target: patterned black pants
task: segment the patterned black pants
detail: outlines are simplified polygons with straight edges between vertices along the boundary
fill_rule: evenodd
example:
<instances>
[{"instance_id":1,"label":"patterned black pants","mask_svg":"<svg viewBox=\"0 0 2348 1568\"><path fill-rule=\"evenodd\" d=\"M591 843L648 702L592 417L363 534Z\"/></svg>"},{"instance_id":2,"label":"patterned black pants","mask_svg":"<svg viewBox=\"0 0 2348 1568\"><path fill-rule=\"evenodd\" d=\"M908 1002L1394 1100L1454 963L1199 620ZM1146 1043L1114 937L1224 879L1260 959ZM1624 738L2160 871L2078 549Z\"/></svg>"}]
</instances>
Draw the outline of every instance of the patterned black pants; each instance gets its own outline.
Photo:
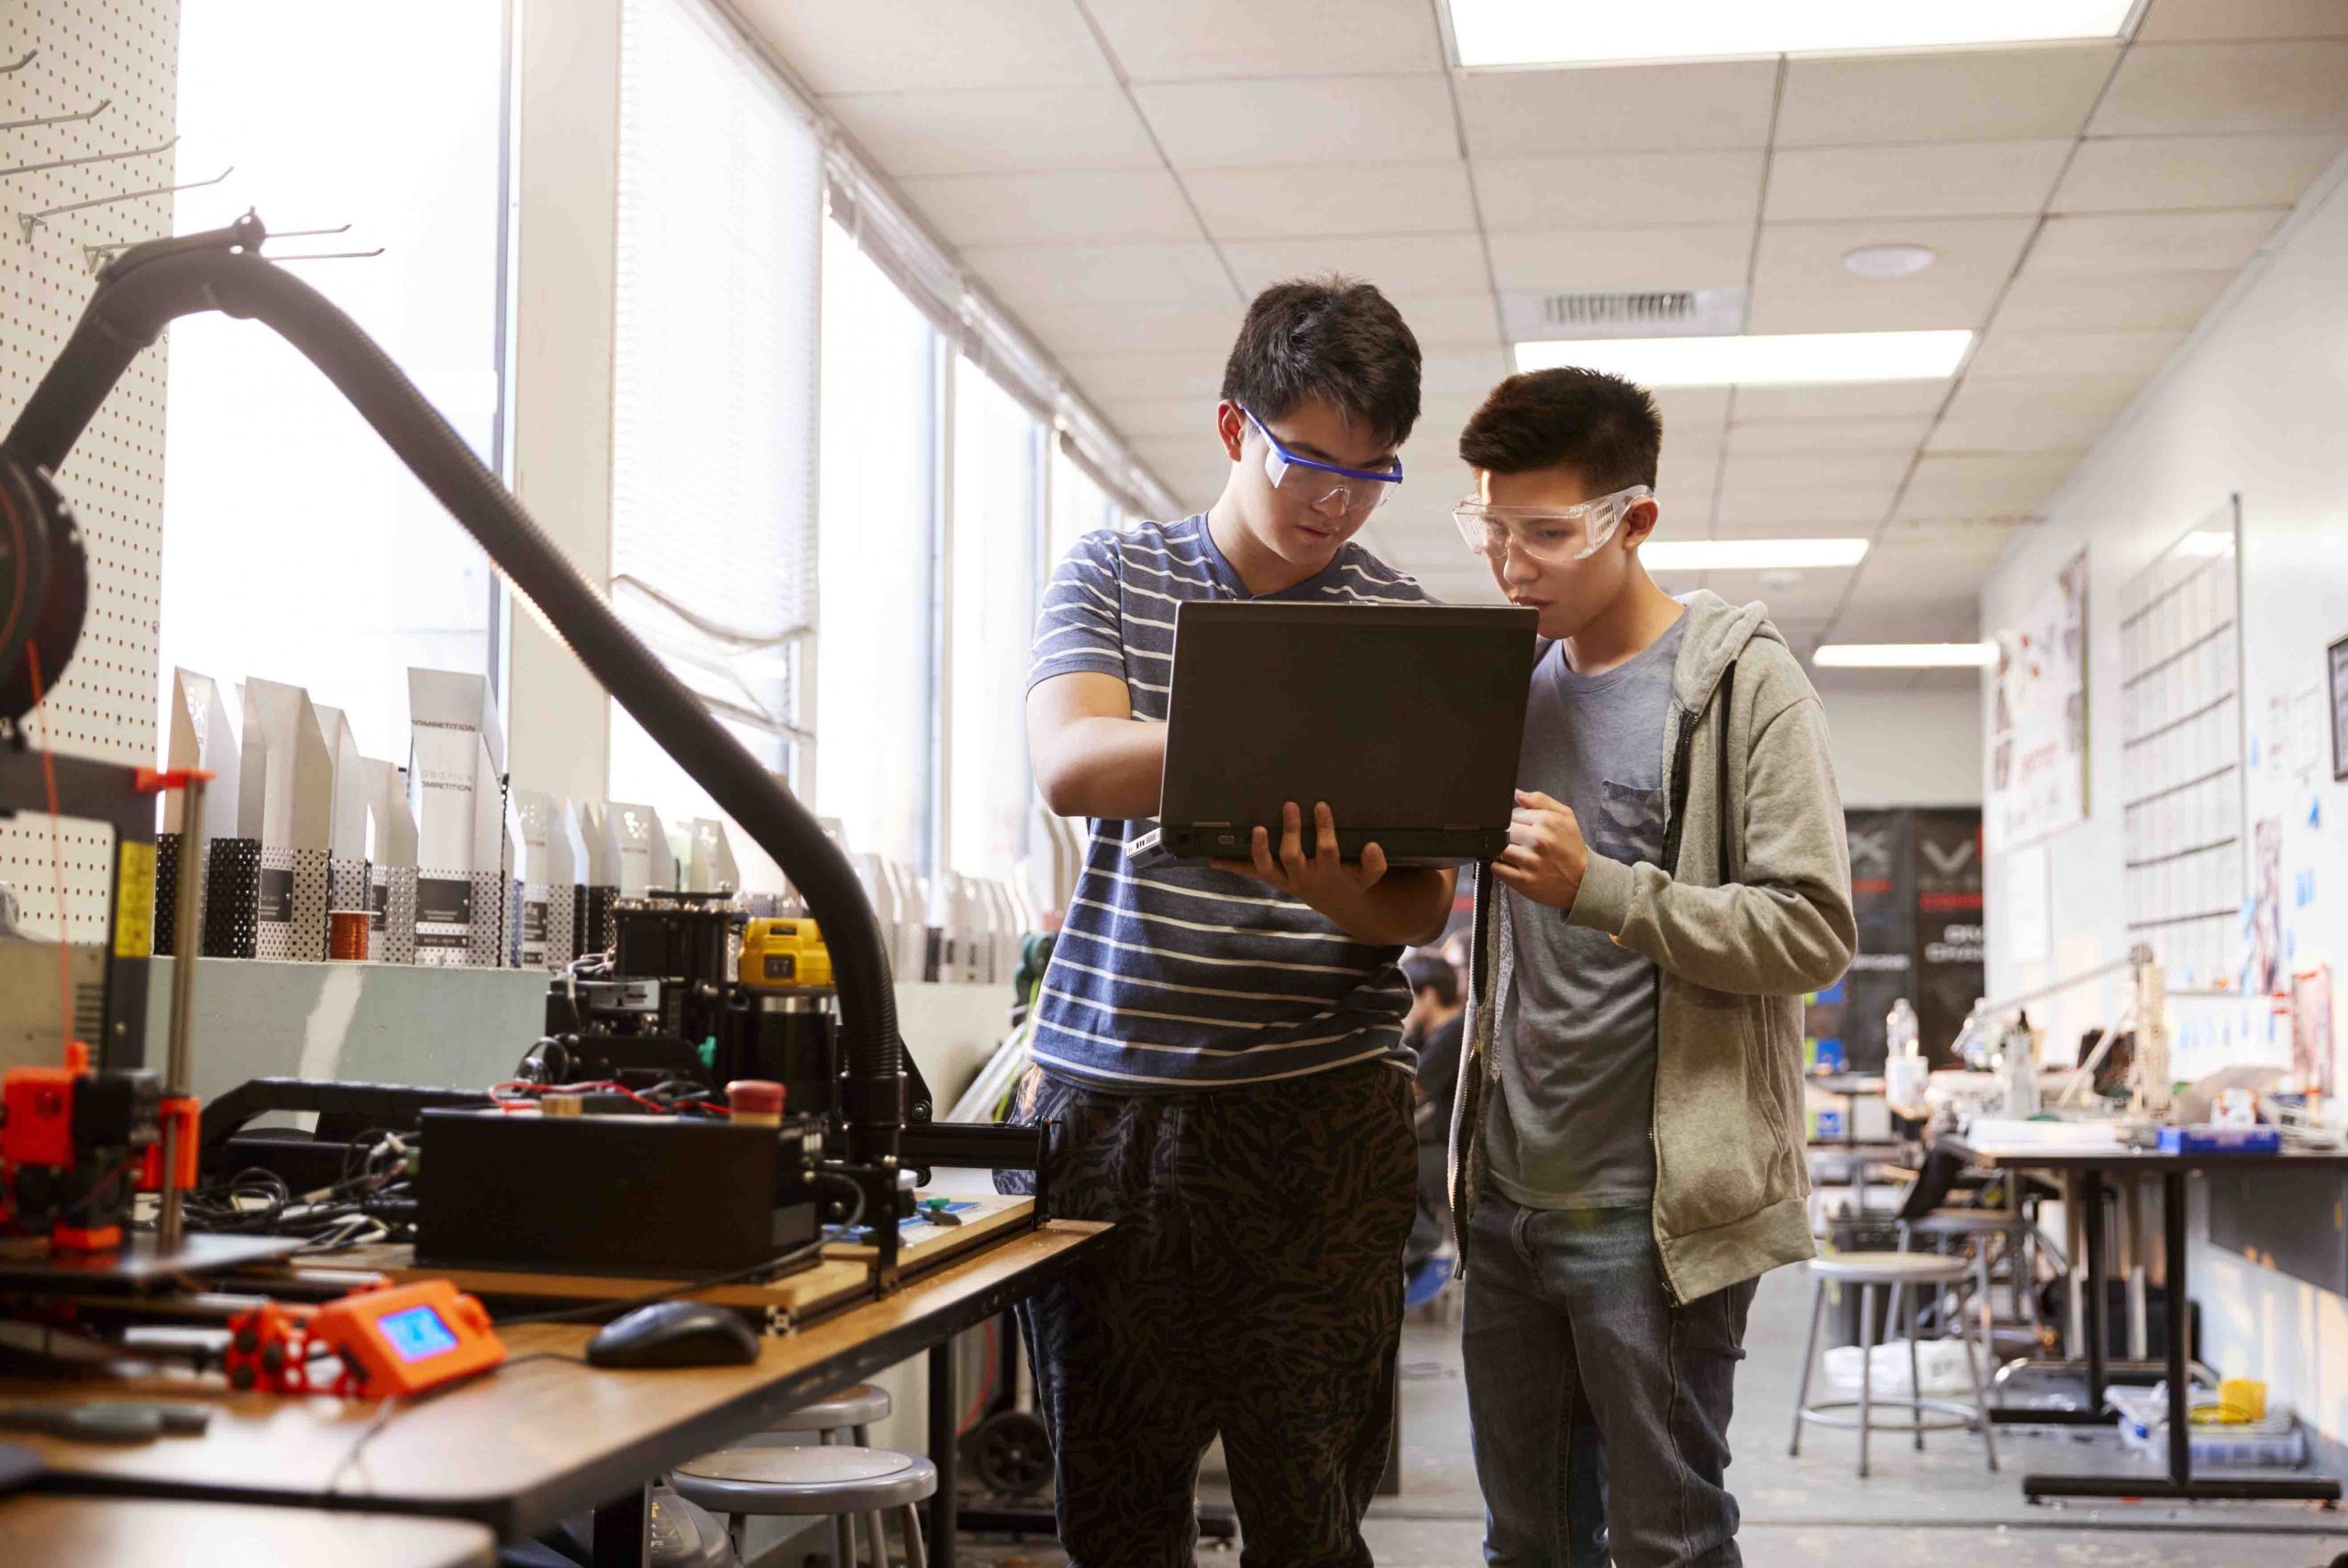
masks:
<instances>
[{"instance_id":1,"label":"patterned black pants","mask_svg":"<svg viewBox=\"0 0 2348 1568\"><path fill-rule=\"evenodd\" d=\"M1193 1561L1195 1475L1208 1442L1221 1434L1244 1541L1243 1568L1352 1568L1371 1562L1358 1528L1391 1446L1403 1250L1413 1220L1416 1160L1409 1077L1391 1066L1373 1064L1256 1087L1158 1097L1080 1089L1035 1076L1022 1088L1016 1120L1057 1121L1049 1176L1054 1216L1113 1221L1116 1227L1071 1275L1038 1292L1020 1312L1043 1413L1055 1442L1058 1522L1071 1568L1183 1568ZM1026 1178L998 1177L1008 1191Z\"/></svg>"}]
</instances>

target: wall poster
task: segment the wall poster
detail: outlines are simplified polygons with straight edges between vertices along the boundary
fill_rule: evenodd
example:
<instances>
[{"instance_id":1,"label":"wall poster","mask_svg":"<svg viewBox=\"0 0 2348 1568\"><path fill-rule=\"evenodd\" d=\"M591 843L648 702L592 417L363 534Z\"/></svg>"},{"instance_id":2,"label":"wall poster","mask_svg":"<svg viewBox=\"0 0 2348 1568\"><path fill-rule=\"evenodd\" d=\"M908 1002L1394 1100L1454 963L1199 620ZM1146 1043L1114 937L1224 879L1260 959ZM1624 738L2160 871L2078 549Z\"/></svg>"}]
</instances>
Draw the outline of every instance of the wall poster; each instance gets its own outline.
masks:
<instances>
[{"instance_id":1,"label":"wall poster","mask_svg":"<svg viewBox=\"0 0 2348 1568\"><path fill-rule=\"evenodd\" d=\"M2029 844L2084 820L2088 812L2087 639L2087 551L2083 548L2065 565L2016 626L1999 634L1991 742L1991 788L1986 821L1999 849Z\"/></svg>"}]
</instances>

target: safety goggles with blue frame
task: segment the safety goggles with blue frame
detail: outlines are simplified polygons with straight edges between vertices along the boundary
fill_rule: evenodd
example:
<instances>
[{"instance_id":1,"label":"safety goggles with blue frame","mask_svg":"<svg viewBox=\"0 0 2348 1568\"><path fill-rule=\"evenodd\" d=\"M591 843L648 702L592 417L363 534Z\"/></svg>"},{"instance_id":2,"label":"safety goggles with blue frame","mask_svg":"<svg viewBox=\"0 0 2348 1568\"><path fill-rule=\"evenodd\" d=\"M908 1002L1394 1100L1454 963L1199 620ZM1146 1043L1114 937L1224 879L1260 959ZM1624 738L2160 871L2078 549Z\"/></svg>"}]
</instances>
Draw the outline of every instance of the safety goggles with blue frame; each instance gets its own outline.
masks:
<instances>
[{"instance_id":1,"label":"safety goggles with blue frame","mask_svg":"<svg viewBox=\"0 0 2348 1568\"><path fill-rule=\"evenodd\" d=\"M1365 514L1381 503L1402 480L1402 466L1398 456L1388 469L1359 469L1302 456L1289 449L1251 410L1235 403L1266 440L1265 471L1272 487L1321 511L1335 505L1344 515Z\"/></svg>"}]
</instances>

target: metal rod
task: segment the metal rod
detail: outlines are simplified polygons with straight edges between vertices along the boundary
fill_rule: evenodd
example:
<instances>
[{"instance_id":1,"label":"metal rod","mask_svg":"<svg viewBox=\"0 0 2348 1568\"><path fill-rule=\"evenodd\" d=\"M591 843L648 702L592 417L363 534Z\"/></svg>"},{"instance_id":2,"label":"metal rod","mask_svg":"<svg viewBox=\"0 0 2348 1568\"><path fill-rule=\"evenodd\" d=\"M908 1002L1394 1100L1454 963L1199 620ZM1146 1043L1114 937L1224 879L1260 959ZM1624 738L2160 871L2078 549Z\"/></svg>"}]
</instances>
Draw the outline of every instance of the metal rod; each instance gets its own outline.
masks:
<instances>
[{"instance_id":1,"label":"metal rod","mask_svg":"<svg viewBox=\"0 0 2348 1568\"><path fill-rule=\"evenodd\" d=\"M29 242L35 229L44 226L46 219L59 215L216 185L226 181L234 171L233 164L212 179L153 188L61 205L31 213L18 213L17 218L25 240Z\"/></svg>"},{"instance_id":2,"label":"metal rod","mask_svg":"<svg viewBox=\"0 0 2348 1568\"><path fill-rule=\"evenodd\" d=\"M91 109L80 113L22 120L14 122L0 123L0 132L18 130L61 124L84 122L94 118L111 105L111 98L101 101Z\"/></svg>"},{"instance_id":3,"label":"metal rod","mask_svg":"<svg viewBox=\"0 0 2348 1568\"><path fill-rule=\"evenodd\" d=\"M28 50L21 57L11 64L0 67L0 75L11 74L25 68L39 55L39 51L37 48Z\"/></svg>"},{"instance_id":4,"label":"metal rod","mask_svg":"<svg viewBox=\"0 0 2348 1568\"><path fill-rule=\"evenodd\" d=\"M314 253L285 255L271 255L266 259L272 262L282 262L349 259L371 259L384 254L387 248L380 247L371 250L333 253Z\"/></svg>"},{"instance_id":5,"label":"metal rod","mask_svg":"<svg viewBox=\"0 0 2348 1568\"><path fill-rule=\"evenodd\" d=\"M167 142L152 147L106 154L56 160L0 170L0 178L126 160L161 153L174 148L180 138L176 135Z\"/></svg>"},{"instance_id":6,"label":"metal rod","mask_svg":"<svg viewBox=\"0 0 2348 1568\"><path fill-rule=\"evenodd\" d=\"M2179 1489L2191 1485L2189 1327L2187 1272L2186 1172L2180 1168L2163 1172L2165 1364L2167 1388L2169 1481Z\"/></svg>"},{"instance_id":7,"label":"metal rod","mask_svg":"<svg viewBox=\"0 0 2348 1568\"><path fill-rule=\"evenodd\" d=\"M190 1077L193 988L199 944L198 882L202 866L202 828L205 779L190 776L183 788L177 892L174 911L174 947L172 1003L163 1096L168 1100L187 1096ZM167 1114L162 1128L161 1203L157 1234L160 1252L175 1252L182 1241L184 1193L176 1181L179 1118Z\"/></svg>"}]
</instances>

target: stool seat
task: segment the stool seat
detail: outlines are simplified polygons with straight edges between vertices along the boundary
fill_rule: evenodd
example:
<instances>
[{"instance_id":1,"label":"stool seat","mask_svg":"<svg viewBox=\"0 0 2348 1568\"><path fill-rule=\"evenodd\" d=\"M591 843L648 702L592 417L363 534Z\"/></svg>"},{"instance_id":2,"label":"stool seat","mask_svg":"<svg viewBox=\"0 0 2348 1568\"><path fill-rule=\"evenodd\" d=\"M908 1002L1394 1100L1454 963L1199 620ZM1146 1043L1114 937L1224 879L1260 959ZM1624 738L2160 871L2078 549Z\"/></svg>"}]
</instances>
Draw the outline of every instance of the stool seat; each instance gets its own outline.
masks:
<instances>
[{"instance_id":1,"label":"stool seat","mask_svg":"<svg viewBox=\"0 0 2348 1568\"><path fill-rule=\"evenodd\" d=\"M1853 1252L1822 1255L1811 1260L1809 1266L1814 1277L1866 1284L1943 1284L1965 1281L1972 1272L1971 1261L1962 1256L1930 1253Z\"/></svg>"},{"instance_id":2,"label":"stool seat","mask_svg":"<svg viewBox=\"0 0 2348 1568\"><path fill-rule=\"evenodd\" d=\"M868 1426L887 1418L892 1412L892 1400L886 1390L873 1386L858 1384L827 1397L803 1405L770 1421L764 1430L770 1431L828 1431Z\"/></svg>"},{"instance_id":3,"label":"stool seat","mask_svg":"<svg viewBox=\"0 0 2348 1568\"><path fill-rule=\"evenodd\" d=\"M1916 1220L1904 1222L1911 1231L1926 1234L1999 1234L2030 1223L2019 1216L1981 1209L1952 1209L1935 1210Z\"/></svg>"},{"instance_id":4,"label":"stool seat","mask_svg":"<svg viewBox=\"0 0 2348 1568\"><path fill-rule=\"evenodd\" d=\"M679 1495L708 1509L728 1515L833 1515L859 1513L913 1504L935 1495L937 1480L935 1465L925 1457L884 1450L849 1446L801 1446L781 1448L746 1448L719 1451L691 1460L672 1472L671 1484Z\"/></svg>"}]
</instances>

